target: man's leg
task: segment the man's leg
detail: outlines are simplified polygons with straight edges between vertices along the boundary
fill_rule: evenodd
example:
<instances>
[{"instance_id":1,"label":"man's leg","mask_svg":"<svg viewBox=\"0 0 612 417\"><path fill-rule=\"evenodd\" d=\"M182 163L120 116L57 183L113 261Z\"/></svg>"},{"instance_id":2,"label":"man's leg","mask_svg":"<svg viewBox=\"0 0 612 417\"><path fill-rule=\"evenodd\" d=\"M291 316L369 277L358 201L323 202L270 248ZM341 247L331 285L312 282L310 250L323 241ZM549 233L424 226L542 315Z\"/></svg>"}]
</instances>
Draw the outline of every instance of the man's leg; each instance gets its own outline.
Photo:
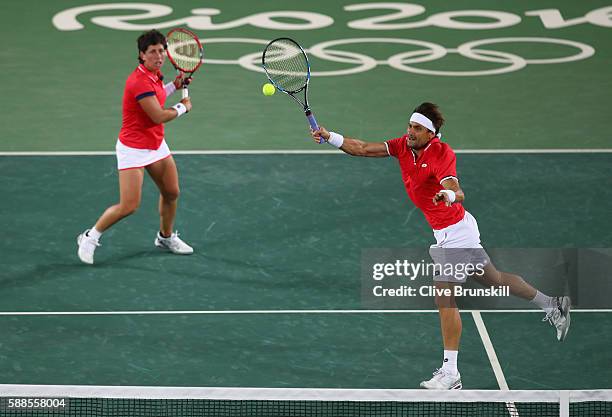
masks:
<instances>
[{"instance_id":1,"label":"man's leg","mask_svg":"<svg viewBox=\"0 0 612 417\"><path fill-rule=\"evenodd\" d=\"M538 291L528 283L520 276L504 272L498 271L493 264L490 262L484 266L484 275L472 275L480 284L491 286L507 286L511 294L529 301L533 301L536 296ZM545 296L547 300L552 299L552 297ZM541 307L545 308L546 306Z\"/></svg>"},{"instance_id":2,"label":"man's leg","mask_svg":"<svg viewBox=\"0 0 612 417\"><path fill-rule=\"evenodd\" d=\"M457 359L459 348L462 329L462 324L460 315L453 296L454 287L459 284L437 281L435 285L437 291L435 300L438 308L444 349L444 354L442 367L434 373L433 377L430 380L421 382L421 387L429 389L460 389L462 385L459 373L457 367ZM445 290L450 292L450 295L440 295L439 290Z\"/></svg>"},{"instance_id":3,"label":"man's leg","mask_svg":"<svg viewBox=\"0 0 612 417\"><path fill-rule=\"evenodd\" d=\"M456 306L453 294L450 297L437 295L436 302L438 308L444 349L444 356L442 369L454 375L458 374L457 363L457 358L462 330L462 323L459 310ZM436 289L448 289L452 293L456 284L452 284L444 282L436 282Z\"/></svg>"},{"instance_id":4,"label":"man's leg","mask_svg":"<svg viewBox=\"0 0 612 417\"><path fill-rule=\"evenodd\" d=\"M484 268L484 272L481 276L473 275L476 280L483 285L488 286L507 286L511 294L529 301L541 308L546 314L544 321L549 321L557 330L557 336L558 340L563 341L567 334L570 324L570 315L571 301L569 297L553 297L543 294L532 286L521 277L510 273L498 271L493 264L489 262Z\"/></svg>"}]
</instances>

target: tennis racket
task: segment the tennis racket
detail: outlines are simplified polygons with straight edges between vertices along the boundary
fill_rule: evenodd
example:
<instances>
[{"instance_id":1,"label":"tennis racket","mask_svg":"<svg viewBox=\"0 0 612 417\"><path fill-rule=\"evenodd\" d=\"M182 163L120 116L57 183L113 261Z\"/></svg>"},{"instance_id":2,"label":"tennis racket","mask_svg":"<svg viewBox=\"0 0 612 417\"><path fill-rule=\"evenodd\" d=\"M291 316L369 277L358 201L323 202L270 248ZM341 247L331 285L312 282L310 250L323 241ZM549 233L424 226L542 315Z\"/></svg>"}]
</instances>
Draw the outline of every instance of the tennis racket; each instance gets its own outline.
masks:
<instances>
[{"instance_id":1,"label":"tennis racket","mask_svg":"<svg viewBox=\"0 0 612 417\"><path fill-rule=\"evenodd\" d=\"M176 70L179 75L182 72L188 75L186 82L184 82L182 90L182 98L188 97L188 91L187 86L189 77L201 66L203 57L203 48L197 36L192 32L183 28L177 28L171 30L166 37L167 46L166 50L168 58Z\"/></svg>"},{"instance_id":2,"label":"tennis racket","mask_svg":"<svg viewBox=\"0 0 612 417\"><path fill-rule=\"evenodd\" d=\"M313 130L318 130L318 125L314 116L308 104L308 97L307 93L310 77L310 66L308 58L302 47L295 41L289 38L277 38L268 43L262 54L262 65L269 80L276 88L291 97L302 107L310 125ZM296 97L300 92L303 92L303 101ZM325 142L322 138L318 138L320 144Z\"/></svg>"}]
</instances>

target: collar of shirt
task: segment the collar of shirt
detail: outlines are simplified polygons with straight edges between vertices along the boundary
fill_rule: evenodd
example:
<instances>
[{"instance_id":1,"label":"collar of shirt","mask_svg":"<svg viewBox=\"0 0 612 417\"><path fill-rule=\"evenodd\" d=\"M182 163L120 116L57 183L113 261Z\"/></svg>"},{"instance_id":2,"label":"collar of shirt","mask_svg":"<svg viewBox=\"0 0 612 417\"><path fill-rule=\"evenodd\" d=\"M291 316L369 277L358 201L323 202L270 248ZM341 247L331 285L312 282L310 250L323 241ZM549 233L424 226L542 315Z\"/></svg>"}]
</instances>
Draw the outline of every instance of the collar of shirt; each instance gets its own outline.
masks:
<instances>
[{"instance_id":1,"label":"collar of shirt","mask_svg":"<svg viewBox=\"0 0 612 417\"><path fill-rule=\"evenodd\" d=\"M435 137L431 140L430 140L423 150L423 151L420 156L417 157L416 152L411 148L409 148L412 154L414 159L414 163L416 164L417 160L423 157L423 156L425 152L432 144L441 142L439 137ZM406 140L406 146L408 147L407 143L408 139L408 135L404 135L404 136Z\"/></svg>"},{"instance_id":2,"label":"collar of shirt","mask_svg":"<svg viewBox=\"0 0 612 417\"><path fill-rule=\"evenodd\" d=\"M163 76L161 72L159 71L153 72L147 69L143 64L139 64L138 69L139 70L148 76L151 80L155 82L163 80Z\"/></svg>"}]
</instances>

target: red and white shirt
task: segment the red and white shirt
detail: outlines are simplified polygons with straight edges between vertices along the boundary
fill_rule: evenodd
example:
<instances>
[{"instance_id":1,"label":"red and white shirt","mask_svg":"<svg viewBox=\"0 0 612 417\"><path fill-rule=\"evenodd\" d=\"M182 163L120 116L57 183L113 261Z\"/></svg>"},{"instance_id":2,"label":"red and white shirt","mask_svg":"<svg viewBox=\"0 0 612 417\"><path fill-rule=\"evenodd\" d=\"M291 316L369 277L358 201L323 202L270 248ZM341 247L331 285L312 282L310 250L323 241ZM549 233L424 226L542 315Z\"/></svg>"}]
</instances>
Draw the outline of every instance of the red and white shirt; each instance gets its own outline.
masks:
<instances>
[{"instance_id":1,"label":"red and white shirt","mask_svg":"<svg viewBox=\"0 0 612 417\"><path fill-rule=\"evenodd\" d=\"M418 158L414 152L407 144L407 135L385 142L389 155L398 158L404 184L409 197L415 205L422 211L431 227L435 230L439 230L455 224L463 219L465 210L461 203L454 203L449 207L442 202L434 206L433 199L436 193L444 188L440 183L449 178L457 178L456 169L456 158L455 154L449 145L440 141L437 137L431 140Z\"/></svg>"},{"instance_id":2,"label":"red and white shirt","mask_svg":"<svg viewBox=\"0 0 612 417\"><path fill-rule=\"evenodd\" d=\"M122 126L119 135L120 142L129 147L141 149L146 149L157 150L160 146L164 137L164 125L154 123L141 107L138 101L145 97L152 96L156 97L161 107L163 108L166 100L166 93L164 89L163 77L160 72L154 73L148 70L144 65L140 64L129 76L126 81L123 98L123 115Z\"/></svg>"}]
</instances>

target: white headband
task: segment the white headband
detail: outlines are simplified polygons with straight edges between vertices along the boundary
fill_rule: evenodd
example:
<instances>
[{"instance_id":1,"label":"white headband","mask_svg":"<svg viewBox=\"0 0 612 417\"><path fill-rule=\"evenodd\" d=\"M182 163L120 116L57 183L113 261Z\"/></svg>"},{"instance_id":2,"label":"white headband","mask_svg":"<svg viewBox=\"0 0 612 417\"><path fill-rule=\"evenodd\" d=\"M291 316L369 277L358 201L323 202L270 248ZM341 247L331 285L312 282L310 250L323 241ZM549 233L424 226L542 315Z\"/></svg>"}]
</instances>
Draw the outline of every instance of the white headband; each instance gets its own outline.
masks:
<instances>
[{"instance_id":1,"label":"white headband","mask_svg":"<svg viewBox=\"0 0 612 417\"><path fill-rule=\"evenodd\" d=\"M422 114L420 113L415 112L411 115L410 120L410 122L414 122L418 123L434 133L436 132L436 130L431 120Z\"/></svg>"}]
</instances>

